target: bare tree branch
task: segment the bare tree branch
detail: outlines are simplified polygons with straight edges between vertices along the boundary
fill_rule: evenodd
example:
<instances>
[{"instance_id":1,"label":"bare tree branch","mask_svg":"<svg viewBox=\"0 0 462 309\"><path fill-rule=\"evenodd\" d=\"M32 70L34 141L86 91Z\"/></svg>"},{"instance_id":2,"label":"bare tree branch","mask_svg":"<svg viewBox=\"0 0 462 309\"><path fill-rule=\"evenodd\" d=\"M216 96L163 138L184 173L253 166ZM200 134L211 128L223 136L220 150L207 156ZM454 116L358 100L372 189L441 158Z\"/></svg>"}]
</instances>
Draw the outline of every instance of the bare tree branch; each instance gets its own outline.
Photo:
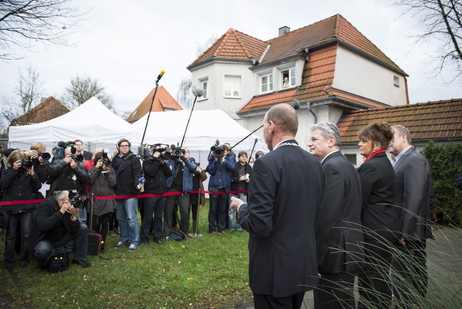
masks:
<instances>
[{"instance_id":1,"label":"bare tree branch","mask_svg":"<svg viewBox=\"0 0 462 309\"><path fill-rule=\"evenodd\" d=\"M34 47L36 43L64 45L64 46L71 45L67 42L66 37L79 21L84 14L78 14L77 8L70 6L71 0L4 0L0 2L0 59L5 60L18 59L17 51L12 51L17 47L24 50L30 50Z\"/></svg>"}]
</instances>

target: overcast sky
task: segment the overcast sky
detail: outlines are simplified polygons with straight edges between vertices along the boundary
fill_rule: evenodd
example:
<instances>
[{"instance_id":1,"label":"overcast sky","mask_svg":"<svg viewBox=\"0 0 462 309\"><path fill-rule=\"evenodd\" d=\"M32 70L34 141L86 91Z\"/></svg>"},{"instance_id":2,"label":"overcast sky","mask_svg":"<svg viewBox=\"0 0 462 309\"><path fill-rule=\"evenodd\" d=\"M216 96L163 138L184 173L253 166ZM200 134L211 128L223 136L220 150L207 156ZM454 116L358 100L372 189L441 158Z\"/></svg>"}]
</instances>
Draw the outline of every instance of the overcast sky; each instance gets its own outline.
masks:
<instances>
[{"instance_id":1,"label":"overcast sky","mask_svg":"<svg viewBox=\"0 0 462 309\"><path fill-rule=\"evenodd\" d=\"M411 49L412 40L407 37L416 31L417 21L409 16L400 17L404 9L393 5L393 0L327 0L319 1L305 0L285 1L263 0L236 0L232 1L204 0L189 1L185 0L152 1L138 0L125 1L113 0L75 0L74 4L82 11L90 11L69 39L77 44L73 47L49 46L45 48L38 46L33 53L24 53L25 58L18 61L0 62L0 95L13 98L19 69L24 71L28 65L38 70L44 83L43 97L54 96L59 99L72 78L87 76L99 80L106 89L107 94L112 95L118 111L133 111L155 85L155 81L161 69L167 71L160 82L175 99L181 79L190 75L186 67L196 59L198 47L205 44L211 37L220 38L230 27L261 40L267 40L278 36L278 27L287 26L294 30L339 13L377 46L409 75L408 82L411 103L458 98L462 97L460 81L447 86L442 78L429 79L429 49Z\"/></svg>"}]
</instances>

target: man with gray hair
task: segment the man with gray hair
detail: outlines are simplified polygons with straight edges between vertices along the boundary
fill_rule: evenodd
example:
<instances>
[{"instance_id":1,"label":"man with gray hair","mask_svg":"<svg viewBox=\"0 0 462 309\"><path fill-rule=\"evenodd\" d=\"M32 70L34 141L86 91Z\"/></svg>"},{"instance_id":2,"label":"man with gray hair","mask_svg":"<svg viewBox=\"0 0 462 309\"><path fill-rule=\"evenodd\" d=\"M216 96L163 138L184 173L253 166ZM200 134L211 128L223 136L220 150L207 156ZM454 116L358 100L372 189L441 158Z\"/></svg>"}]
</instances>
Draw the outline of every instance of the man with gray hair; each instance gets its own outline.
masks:
<instances>
[{"instance_id":1,"label":"man with gray hair","mask_svg":"<svg viewBox=\"0 0 462 309\"><path fill-rule=\"evenodd\" d=\"M69 191L65 190L61 191L57 191L38 206L36 215L34 219L28 244L28 250L38 261L38 268L45 269L47 264L47 260L53 249L63 246L74 240L74 256L73 263L85 268L92 266L84 260L86 260L88 251L88 227L78 220L78 209L73 206L69 200Z\"/></svg>"},{"instance_id":2,"label":"man with gray hair","mask_svg":"<svg viewBox=\"0 0 462 309\"><path fill-rule=\"evenodd\" d=\"M314 300L315 308L355 308L354 295L354 279L358 266L356 262L361 260L360 243L363 239L360 216L362 201L360 177L354 167L340 152L340 131L334 123L322 122L311 126L311 137L308 145L310 153L321 162L325 177L325 186L321 206L317 216L316 233L318 264L318 270L321 275L318 287L314 292Z\"/></svg>"},{"instance_id":3,"label":"man with gray hair","mask_svg":"<svg viewBox=\"0 0 462 309\"><path fill-rule=\"evenodd\" d=\"M428 279L426 264L426 238L434 238L431 227L433 216L432 190L431 173L428 161L425 157L416 151L412 145L411 135L407 128L401 125L392 126L394 136L388 150L394 156L393 165L395 172L395 200L394 204L401 207L401 213L400 217L402 233L400 244L400 254L394 256L392 264L397 270L399 274L400 287L394 289L394 293L399 304L404 308L410 307L414 308L416 303L425 298ZM416 296L419 298L410 299Z\"/></svg>"}]
</instances>

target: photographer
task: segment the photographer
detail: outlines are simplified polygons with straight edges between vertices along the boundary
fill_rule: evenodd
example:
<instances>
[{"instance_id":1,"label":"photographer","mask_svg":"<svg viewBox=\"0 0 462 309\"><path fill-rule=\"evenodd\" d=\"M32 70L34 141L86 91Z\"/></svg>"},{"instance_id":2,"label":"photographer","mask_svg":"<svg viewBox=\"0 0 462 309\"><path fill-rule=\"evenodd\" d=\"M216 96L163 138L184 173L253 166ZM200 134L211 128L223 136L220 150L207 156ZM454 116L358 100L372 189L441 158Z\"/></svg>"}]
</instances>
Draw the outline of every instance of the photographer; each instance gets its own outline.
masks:
<instances>
[{"instance_id":1,"label":"photographer","mask_svg":"<svg viewBox=\"0 0 462 309\"><path fill-rule=\"evenodd\" d=\"M36 151L37 153L36 157L33 158L32 161L34 165L34 169L38 176L41 182L42 183L46 183L48 180L50 163L49 160L52 156L50 154L46 152L46 145L40 142L36 142L31 145L30 148L31 151Z\"/></svg>"},{"instance_id":2,"label":"photographer","mask_svg":"<svg viewBox=\"0 0 462 309\"><path fill-rule=\"evenodd\" d=\"M45 201L40 204L37 210L37 214L32 226L30 238L28 244L28 250L38 261L38 269L46 269L47 265L47 260L53 249L64 246L74 240L74 256L73 263L85 268L92 266L85 261L87 257L88 247L88 226L78 221L78 209L73 206L69 200L69 191L64 190L62 191L57 191Z\"/></svg>"},{"instance_id":3,"label":"photographer","mask_svg":"<svg viewBox=\"0 0 462 309\"><path fill-rule=\"evenodd\" d=\"M112 167L112 162L108 156L102 151L100 151L95 154L93 161L96 164L88 169L89 179L89 187L88 194L93 194L97 196L115 196L113 188L117 183L115 170ZM101 252L106 253L105 246L106 239L108 232L108 226L111 219L117 206L115 199L94 199L93 204L93 215L91 228L102 236L102 241ZM91 205L87 207L88 217L91 213Z\"/></svg>"},{"instance_id":4,"label":"photographer","mask_svg":"<svg viewBox=\"0 0 462 309\"><path fill-rule=\"evenodd\" d=\"M211 150L212 150L206 170L211 176L209 182L209 189L213 194L210 195L210 206L208 220L209 218L209 233L216 236L216 231L224 235L227 233L224 231L226 224L228 203L231 184L231 172L235 169L235 164L228 147L225 145L214 145Z\"/></svg>"},{"instance_id":5,"label":"photographer","mask_svg":"<svg viewBox=\"0 0 462 309\"><path fill-rule=\"evenodd\" d=\"M166 196L166 205L164 221L164 235L168 237L172 231L172 220L175 204L179 204L180 214L180 222L179 226L181 231L188 236L189 224L189 192L191 192L193 187L193 176L196 170L196 164L191 162L188 160L190 153L188 149L174 149L172 152L172 159L168 160L168 164L172 172L172 176L167 179L167 184L169 188L168 192L171 193L177 192L178 194Z\"/></svg>"},{"instance_id":6,"label":"photographer","mask_svg":"<svg viewBox=\"0 0 462 309\"><path fill-rule=\"evenodd\" d=\"M117 142L118 153L113 157L113 167L116 171L117 178L116 193L118 195L138 195L142 189L138 186L139 180L142 176L142 171L140 161L133 152L130 151L131 144L128 140L123 138ZM136 213L138 199L136 198L117 199L118 207L117 205L116 215L119 223L120 233L120 237L119 241L114 248L117 249L129 245L128 251L132 251L136 250L138 243L138 238L139 234L138 227L138 223Z\"/></svg>"},{"instance_id":7,"label":"photographer","mask_svg":"<svg viewBox=\"0 0 462 309\"><path fill-rule=\"evenodd\" d=\"M92 152L86 151L83 148L83 143L82 141L77 139L77 140L74 141L74 144L77 149L76 154L81 154L84 158L84 160L90 160L94 157L93 156Z\"/></svg>"},{"instance_id":8,"label":"photographer","mask_svg":"<svg viewBox=\"0 0 462 309\"><path fill-rule=\"evenodd\" d=\"M65 148L64 158L55 160L51 165L49 169L50 189L47 194L47 198L57 190L67 190L79 197L78 200L82 200L82 196L84 196L84 186L89 180L88 172L83 162L83 157L75 154L75 149L72 145ZM86 212L83 208L83 202L74 206L79 209L79 220L86 223Z\"/></svg>"},{"instance_id":9,"label":"photographer","mask_svg":"<svg viewBox=\"0 0 462 309\"><path fill-rule=\"evenodd\" d=\"M250 179L252 168L247 161L247 153L244 151L240 151L238 155L238 160L235 165L232 175L231 191L248 191L248 186ZM236 212L229 207L229 229L231 230L242 231L240 224L234 222ZM232 193L231 196L235 197L247 202L247 193Z\"/></svg>"},{"instance_id":10,"label":"photographer","mask_svg":"<svg viewBox=\"0 0 462 309\"><path fill-rule=\"evenodd\" d=\"M40 180L34 171L34 167L32 163L27 157L23 151L19 150L15 150L9 156L7 160L7 168L2 171L2 176L0 180L0 186L6 190L4 194L4 200L9 201L34 199L34 191L38 191L41 186ZM1 206L7 208L2 210L8 211L8 224L6 228L5 254L4 265L7 270L14 269L15 259L16 230L19 224L20 228L21 242L19 259L21 264L21 268L25 268L29 263L29 259L26 246L30 233L30 228L32 220L32 213L36 208L36 204L25 204Z\"/></svg>"},{"instance_id":11,"label":"photographer","mask_svg":"<svg viewBox=\"0 0 462 309\"><path fill-rule=\"evenodd\" d=\"M163 155L164 149L157 148L153 150L154 152L151 158L143 162L143 169L146 180L144 187L144 194L164 194L167 190L167 178L172 176L172 171L166 163ZM159 244L163 244L162 237L162 222L166 200L165 196L157 196L153 197L144 198L142 226L140 232L141 241L143 245L147 245L149 241L149 235L152 225L154 238L153 241Z\"/></svg>"}]
</instances>

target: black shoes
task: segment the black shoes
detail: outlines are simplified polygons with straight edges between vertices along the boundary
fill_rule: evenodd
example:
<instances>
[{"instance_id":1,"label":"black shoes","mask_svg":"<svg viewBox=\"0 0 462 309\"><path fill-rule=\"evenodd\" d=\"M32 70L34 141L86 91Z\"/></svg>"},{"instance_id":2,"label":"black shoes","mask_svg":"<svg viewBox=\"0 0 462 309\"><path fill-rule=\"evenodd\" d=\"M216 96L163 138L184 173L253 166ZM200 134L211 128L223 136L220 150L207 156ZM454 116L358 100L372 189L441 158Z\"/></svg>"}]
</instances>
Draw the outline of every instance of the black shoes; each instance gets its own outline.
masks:
<instances>
[{"instance_id":1,"label":"black shoes","mask_svg":"<svg viewBox=\"0 0 462 309\"><path fill-rule=\"evenodd\" d=\"M83 260L75 259L73 259L72 263L75 264L79 265L84 268L90 267L92 265L88 263Z\"/></svg>"},{"instance_id":2,"label":"black shoes","mask_svg":"<svg viewBox=\"0 0 462 309\"><path fill-rule=\"evenodd\" d=\"M163 245L161 244L165 244L165 242L163 240L159 239L153 241L156 243L159 244Z\"/></svg>"}]
</instances>

